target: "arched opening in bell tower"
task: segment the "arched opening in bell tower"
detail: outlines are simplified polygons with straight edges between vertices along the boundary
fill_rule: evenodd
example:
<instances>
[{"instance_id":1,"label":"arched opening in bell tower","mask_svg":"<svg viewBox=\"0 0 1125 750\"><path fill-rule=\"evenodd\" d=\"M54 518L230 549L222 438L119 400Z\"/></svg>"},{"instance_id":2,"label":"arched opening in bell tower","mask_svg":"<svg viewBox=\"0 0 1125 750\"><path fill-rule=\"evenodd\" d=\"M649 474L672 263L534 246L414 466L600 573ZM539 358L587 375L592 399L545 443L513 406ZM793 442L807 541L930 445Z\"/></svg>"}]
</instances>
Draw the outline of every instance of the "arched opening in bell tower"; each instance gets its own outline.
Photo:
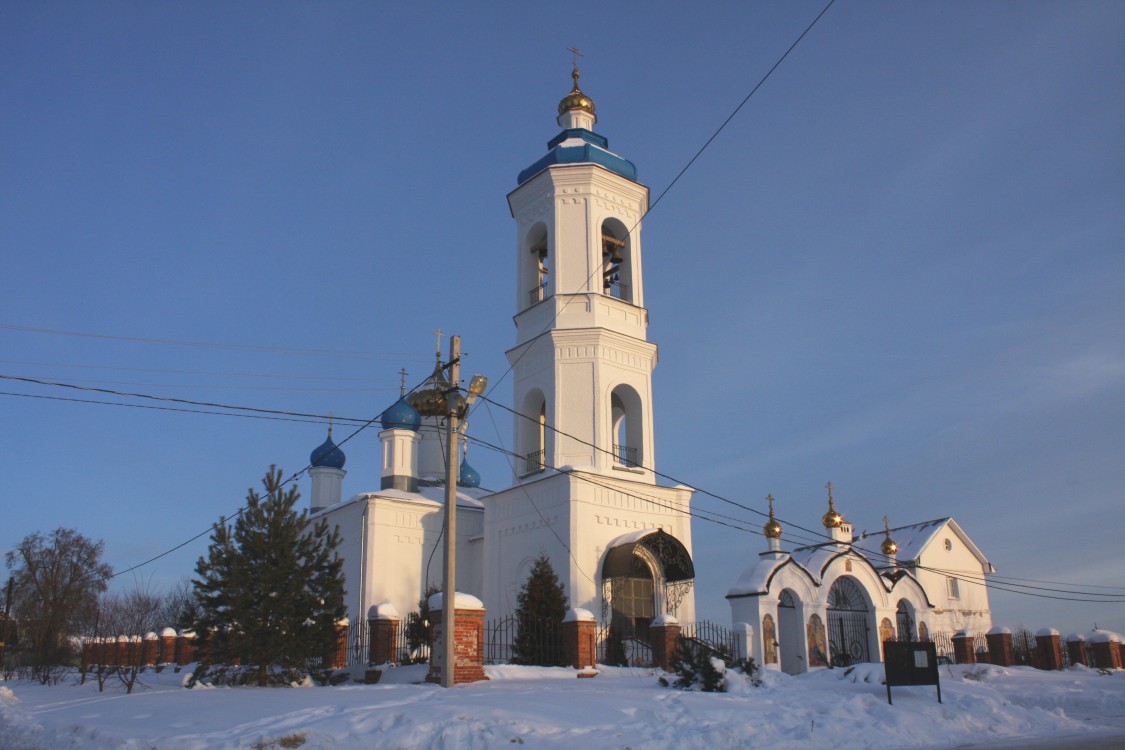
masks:
<instances>
[{"instance_id":1,"label":"arched opening in bell tower","mask_svg":"<svg viewBox=\"0 0 1125 750\"><path fill-rule=\"evenodd\" d=\"M537 389L532 389L525 395L520 414L527 418L518 420L519 425L517 443L519 447L519 455L523 457L523 465L517 468L517 475L524 476L544 471L546 465L547 429L546 401L543 392Z\"/></svg>"},{"instance_id":2,"label":"arched opening in bell tower","mask_svg":"<svg viewBox=\"0 0 1125 750\"><path fill-rule=\"evenodd\" d=\"M626 467L638 467L642 465L644 457L643 447L642 408L640 397L634 389L627 385L620 385L612 390L610 399L611 415L612 456L615 463Z\"/></svg>"},{"instance_id":3,"label":"arched opening in bell tower","mask_svg":"<svg viewBox=\"0 0 1125 750\"><path fill-rule=\"evenodd\" d=\"M550 278L551 260L548 246L546 225L540 222L533 226L526 236L524 246L526 251L520 261L521 293L521 307L529 307L551 296Z\"/></svg>"},{"instance_id":4,"label":"arched opening in bell tower","mask_svg":"<svg viewBox=\"0 0 1125 750\"><path fill-rule=\"evenodd\" d=\"M629 231L621 221L615 218L609 218L602 223L601 234L602 266L602 293L634 304L634 288L632 276L631 244Z\"/></svg>"}]
</instances>

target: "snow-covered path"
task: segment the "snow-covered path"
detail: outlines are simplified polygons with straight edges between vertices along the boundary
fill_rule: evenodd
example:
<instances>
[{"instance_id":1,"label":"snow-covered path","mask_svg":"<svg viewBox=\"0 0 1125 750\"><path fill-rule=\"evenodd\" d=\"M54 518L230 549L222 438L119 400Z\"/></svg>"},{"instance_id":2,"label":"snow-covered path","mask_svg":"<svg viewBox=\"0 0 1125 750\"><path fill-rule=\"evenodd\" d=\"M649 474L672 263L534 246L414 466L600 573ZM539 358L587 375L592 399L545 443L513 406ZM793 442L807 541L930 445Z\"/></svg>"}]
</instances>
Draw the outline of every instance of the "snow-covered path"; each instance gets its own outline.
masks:
<instances>
[{"instance_id":1,"label":"snow-covered path","mask_svg":"<svg viewBox=\"0 0 1125 750\"><path fill-rule=\"evenodd\" d=\"M1125 734L1125 672L1105 676L1083 669L1051 674L1026 668L942 667L942 705L933 688L894 688L894 706L887 704L881 665L862 665L846 675L843 670L825 670L794 678L772 673L761 688L740 684L734 692L719 694L687 693L661 687L649 670L606 669L595 679L576 679L572 670L517 667L488 668L490 681L448 690L410 683L421 676L419 667L390 670L381 684L299 689L181 689L182 673L148 674L145 689L128 696L114 684L100 695L92 685L44 687L24 682L0 686L0 748L25 750L55 748L198 750L219 748L278 747L283 738L304 748L366 747L401 748L491 748L521 744L545 748L780 748L920 748L989 747L1009 739L1024 747L1029 737L1095 736L1115 731Z\"/></svg>"}]
</instances>

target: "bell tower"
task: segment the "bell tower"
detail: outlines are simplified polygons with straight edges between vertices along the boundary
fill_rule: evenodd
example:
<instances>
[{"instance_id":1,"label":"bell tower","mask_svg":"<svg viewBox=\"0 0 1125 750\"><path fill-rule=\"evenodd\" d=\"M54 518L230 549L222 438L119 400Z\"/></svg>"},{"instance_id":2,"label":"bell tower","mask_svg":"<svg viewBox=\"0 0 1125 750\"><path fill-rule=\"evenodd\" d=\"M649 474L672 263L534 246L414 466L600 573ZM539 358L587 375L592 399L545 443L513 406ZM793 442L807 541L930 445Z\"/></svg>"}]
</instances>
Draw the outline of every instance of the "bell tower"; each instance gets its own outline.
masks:
<instances>
[{"instance_id":1,"label":"bell tower","mask_svg":"<svg viewBox=\"0 0 1125 750\"><path fill-rule=\"evenodd\" d=\"M581 90L576 62L572 90L559 102L557 122L563 130L547 143L548 153L518 175L518 186L507 198L517 226L515 305L516 345L506 353L514 371L516 449L515 481L531 481L549 468L573 467L653 484L652 372L657 360L657 347L646 339L648 313L644 306L640 220L648 207L649 189L636 181L636 166L608 149L608 140L592 130L597 121L595 103Z\"/></svg>"}]
</instances>

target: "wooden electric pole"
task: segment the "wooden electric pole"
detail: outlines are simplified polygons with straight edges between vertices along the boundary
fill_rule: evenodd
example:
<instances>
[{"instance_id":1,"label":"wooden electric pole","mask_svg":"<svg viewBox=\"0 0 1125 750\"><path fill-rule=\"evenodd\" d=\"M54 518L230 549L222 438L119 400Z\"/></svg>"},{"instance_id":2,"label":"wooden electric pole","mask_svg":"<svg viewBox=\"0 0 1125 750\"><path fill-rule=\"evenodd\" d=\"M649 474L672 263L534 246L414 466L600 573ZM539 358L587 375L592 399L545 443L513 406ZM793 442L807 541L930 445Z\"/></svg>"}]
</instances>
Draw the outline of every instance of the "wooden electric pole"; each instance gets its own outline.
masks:
<instances>
[{"instance_id":1,"label":"wooden electric pole","mask_svg":"<svg viewBox=\"0 0 1125 750\"><path fill-rule=\"evenodd\" d=\"M442 626L443 640L441 686L452 687L455 683L455 665L456 541L457 466L458 448L458 427L461 405L464 401L459 391L460 369L460 336L454 335L450 339L449 372L450 387L446 394L447 416L445 521L445 547L442 607Z\"/></svg>"}]
</instances>

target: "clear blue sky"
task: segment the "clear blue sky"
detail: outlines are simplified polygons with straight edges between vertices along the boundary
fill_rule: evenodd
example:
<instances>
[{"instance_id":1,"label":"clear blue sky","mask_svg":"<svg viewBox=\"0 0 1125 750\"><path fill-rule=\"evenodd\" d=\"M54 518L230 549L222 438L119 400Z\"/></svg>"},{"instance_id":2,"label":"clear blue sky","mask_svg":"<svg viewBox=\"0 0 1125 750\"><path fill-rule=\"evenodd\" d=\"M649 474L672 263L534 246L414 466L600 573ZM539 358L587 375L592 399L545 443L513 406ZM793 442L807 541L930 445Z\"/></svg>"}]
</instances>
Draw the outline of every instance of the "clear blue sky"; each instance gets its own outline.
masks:
<instances>
[{"instance_id":1,"label":"clear blue sky","mask_svg":"<svg viewBox=\"0 0 1125 750\"><path fill-rule=\"evenodd\" d=\"M556 131L554 108L569 87L570 44L583 49L583 88L598 103L599 129L657 196L822 7L819 2L650 4L128 3L6 2L0 9L0 373L202 400L352 417L374 417L396 396L400 366L420 380L431 365L435 327L462 334L468 368L500 379L514 335L514 228L504 198ZM840 0L644 222L649 337L661 346L655 385L657 469L759 509L772 491L783 522L815 527L831 479L840 508L859 530L954 515L1004 575L1125 587L1121 521L1125 490L1125 6L1117 2L908 3ZM106 559L119 570L176 545L235 509L271 462L294 472L323 438L323 426L1 396L0 546L63 524L106 542ZM695 522L699 609L709 619L730 620L722 595L762 546L761 537ZM994 593L996 622L1081 631L1097 624L1125 631L1125 604L1072 603ZM371 429L349 442L345 495L377 487L379 442ZM183 346L20 331L17 326L128 337L372 353L356 357ZM156 589L189 575L206 538L137 572ZM510 445L510 418L478 412L472 434ZM470 456L490 488L507 486L504 460L478 448ZM83 398L62 389L4 382L3 392ZM760 529L761 518L702 499L699 507L735 514Z\"/></svg>"}]
</instances>

